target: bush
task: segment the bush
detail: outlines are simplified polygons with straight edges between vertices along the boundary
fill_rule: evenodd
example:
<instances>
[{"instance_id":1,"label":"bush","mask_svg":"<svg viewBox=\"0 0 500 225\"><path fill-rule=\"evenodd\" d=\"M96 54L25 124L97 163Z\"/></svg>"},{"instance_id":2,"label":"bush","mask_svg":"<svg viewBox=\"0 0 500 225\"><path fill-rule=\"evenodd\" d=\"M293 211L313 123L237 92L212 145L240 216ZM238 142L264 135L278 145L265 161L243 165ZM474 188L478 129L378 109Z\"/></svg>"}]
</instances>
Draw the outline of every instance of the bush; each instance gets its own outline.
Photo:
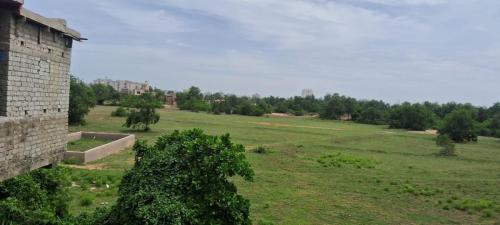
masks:
<instances>
[{"instance_id":1,"label":"bush","mask_svg":"<svg viewBox=\"0 0 500 225\"><path fill-rule=\"evenodd\" d=\"M60 224L61 219L71 218L68 211L70 198L67 188L70 182L67 170L60 168L54 169L39 169L13 178L0 183L0 224L19 224L28 225L51 224Z\"/></svg>"},{"instance_id":2,"label":"bush","mask_svg":"<svg viewBox=\"0 0 500 225\"><path fill-rule=\"evenodd\" d=\"M125 108L121 107L118 107L116 110L111 113L111 116L116 117L124 117L128 116L129 113L128 112Z\"/></svg>"},{"instance_id":3,"label":"bush","mask_svg":"<svg viewBox=\"0 0 500 225\"><path fill-rule=\"evenodd\" d=\"M267 154L269 152L269 148L264 146L260 146L256 148L252 151L259 154Z\"/></svg>"},{"instance_id":4,"label":"bush","mask_svg":"<svg viewBox=\"0 0 500 225\"><path fill-rule=\"evenodd\" d=\"M95 198L91 195L86 195L82 196L79 202L80 206L87 207L92 205L93 203L94 205Z\"/></svg>"},{"instance_id":5,"label":"bush","mask_svg":"<svg viewBox=\"0 0 500 225\"><path fill-rule=\"evenodd\" d=\"M133 146L136 153L135 165L124 177L120 186L118 200L104 224L125 224L129 225L150 224L251 224L249 216L250 202L237 193L237 188L229 178L238 175L249 181L253 180L254 173L245 157L243 145L233 145L228 134L220 137L206 135L200 130L196 129L182 132L176 131L170 135L164 135L158 138L155 144L151 146L143 141L139 141Z\"/></svg>"},{"instance_id":6,"label":"bush","mask_svg":"<svg viewBox=\"0 0 500 225\"><path fill-rule=\"evenodd\" d=\"M455 156L455 145L452 140L448 135L440 135L437 137L436 144L440 147L442 147L441 152L440 150L439 155L446 156Z\"/></svg>"},{"instance_id":7,"label":"bush","mask_svg":"<svg viewBox=\"0 0 500 225\"><path fill-rule=\"evenodd\" d=\"M453 141L458 142L463 142L478 141L478 131L476 121L474 120L475 116L471 110L460 109L454 111L446 116L443 121L439 129L439 133L443 135L448 135Z\"/></svg>"},{"instance_id":8,"label":"bush","mask_svg":"<svg viewBox=\"0 0 500 225\"><path fill-rule=\"evenodd\" d=\"M143 130L148 132L150 129L149 125L158 123L160 116L156 113L155 109L163 106L159 103L155 97L149 93L146 93L138 97L131 97L123 103L125 106L138 109L138 111L134 110L130 111L126 121L123 125L124 127Z\"/></svg>"}]
</instances>

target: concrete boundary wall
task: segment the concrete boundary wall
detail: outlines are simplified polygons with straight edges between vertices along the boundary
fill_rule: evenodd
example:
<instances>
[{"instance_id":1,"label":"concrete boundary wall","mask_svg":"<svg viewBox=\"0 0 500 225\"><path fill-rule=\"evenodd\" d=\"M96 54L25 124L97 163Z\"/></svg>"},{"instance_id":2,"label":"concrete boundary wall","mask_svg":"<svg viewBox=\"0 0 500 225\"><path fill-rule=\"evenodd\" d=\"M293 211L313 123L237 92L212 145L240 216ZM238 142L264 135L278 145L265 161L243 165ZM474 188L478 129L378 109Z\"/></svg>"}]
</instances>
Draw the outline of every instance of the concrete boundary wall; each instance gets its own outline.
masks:
<instances>
[{"instance_id":1,"label":"concrete boundary wall","mask_svg":"<svg viewBox=\"0 0 500 225\"><path fill-rule=\"evenodd\" d=\"M80 152L68 151L65 152L64 159L75 159L83 163L87 163L101 159L113 154L117 153L125 149L133 146L135 142L135 135L129 134L102 133L90 132L76 132L76 133L67 134L68 142L75 141L85 137L93 137L103 139L109 139L114 141L109 143L89 150L84 152Z\"/></svg>"}]
</instances>

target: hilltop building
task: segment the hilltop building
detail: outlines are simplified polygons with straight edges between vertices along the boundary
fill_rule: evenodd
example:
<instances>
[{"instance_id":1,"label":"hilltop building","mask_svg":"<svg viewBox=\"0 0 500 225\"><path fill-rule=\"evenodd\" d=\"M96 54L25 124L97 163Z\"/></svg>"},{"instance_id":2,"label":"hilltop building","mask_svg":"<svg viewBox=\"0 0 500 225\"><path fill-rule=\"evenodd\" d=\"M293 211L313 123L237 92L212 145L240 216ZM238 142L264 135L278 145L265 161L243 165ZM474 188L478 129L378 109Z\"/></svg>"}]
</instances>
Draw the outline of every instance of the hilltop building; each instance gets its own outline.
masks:
<instances>
[{"instance_id":1,"label":"hilltop building","mask_svg":"<svg viewBox=\"0 0 500 225\"><path fill-rule=\"evenodd\" d=\"M115 90L121 92L136 95L141 95L150 90L150 86L147 80L144 83L134 82L126 80L117 80L103 79L99 79L94 81L94 84L101 84L108 85L112 86Z\"/></svg>"},{"instance_id":2,"label":"hilltop building","mask_svg":"<svg viewBox=\"0 0 500 225\"><path fill-rule=\"evenodd\" d=\"M63 158L66 144L66 138L68 127L68 116L69 100L71 51L74 40L79 41L85 40L78 32L67 27L66 20L47 18L23 8L24 0L0 0L0 181L7 179L27 171L57 163Z\"/></svg>"},{"instance_id":3,"label":"hilltop building","mask_svg":"<svg viewBox=\"0 0 500 225\"><path fill-rule=\"evenodd\" d=\"M314 96L313 90L311 89L303 89L302 92L302 96L303 98L310 97Z\"/></svg>"}]
</instances>

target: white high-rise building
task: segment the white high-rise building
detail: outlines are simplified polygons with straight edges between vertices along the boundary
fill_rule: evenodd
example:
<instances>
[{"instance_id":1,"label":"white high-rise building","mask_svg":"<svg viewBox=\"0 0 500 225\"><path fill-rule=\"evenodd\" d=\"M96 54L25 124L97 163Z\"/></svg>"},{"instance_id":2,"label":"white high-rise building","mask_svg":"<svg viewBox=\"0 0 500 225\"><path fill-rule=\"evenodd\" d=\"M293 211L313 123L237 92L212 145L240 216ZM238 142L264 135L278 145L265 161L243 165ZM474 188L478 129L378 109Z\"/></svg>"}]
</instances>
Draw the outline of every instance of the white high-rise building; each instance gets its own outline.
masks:
<instances>
[{"instance_id":1,"label":"white high-rise building","mask_svg":"<svg viewBox=\"0 0 500 225\"><path fill-rule=\"evenodd\" d=\"M303 89L302 92L302 97L304 98L314 96L313 91L312 89Z\"/></svg>"}]
</instances>

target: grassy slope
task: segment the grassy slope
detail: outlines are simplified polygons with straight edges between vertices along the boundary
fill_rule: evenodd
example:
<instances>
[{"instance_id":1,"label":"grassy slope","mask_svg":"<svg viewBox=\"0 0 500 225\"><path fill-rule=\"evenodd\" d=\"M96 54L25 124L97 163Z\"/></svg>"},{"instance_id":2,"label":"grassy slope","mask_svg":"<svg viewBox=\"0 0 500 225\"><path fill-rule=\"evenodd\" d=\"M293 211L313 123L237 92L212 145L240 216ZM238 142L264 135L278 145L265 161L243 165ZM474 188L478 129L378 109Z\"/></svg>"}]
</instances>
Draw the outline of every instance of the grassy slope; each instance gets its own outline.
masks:
<instances>
[{"instance_id":1,"label":"grassy slope","mask_svg":"<svg viewBox=\"0 0 500 225\"><path fill-rule=\"evenodd\" d=\"M433 154L438 152L433 135L419 134L396 130L389 130L385 127L305 118L263 118L236 116L222 116L176 111L161 111L160 123L153 126L151 133L136 133L139 138L154 140L158 135L178 129L202 128L209 134L218 135L230 132L234 141L247 146L247 155L256 173L255 183L247 183L235 178L240 193L250 199L252 204L252 215L254 222L269 221L279 224L475 224L493 224L500 219L500 212L493 212L490 218L483 217L485 213L442 209L451 198L479 200L486 199L500 204L500 143L499 139L483 138L477 144L457 145L458 157L448 158L438 157ZM90 192L97 199L91 207L80 207L76 200L71 210L75 213L90 210L104 202L112 202L116 193L117 180L132 163L133 153L129 150L94 163L90 166L105 169L91 171L72 169L76 180L89 176L107 177L113 185L109 190L99 188ZM124 118L113 118L109 116L113 107L98 107L88 116L88 125L84 127L70 127L71 131L131 132L121 127ZM361 169L347 165L340 168L324 167L317 161L320 157L338 152L362 159L368 159L377 162L374 169ZM259 145L269 146L272 152L264 155L253 153L248 150ZM407 189L431 191L431 194L416 195ZM72 191L76 198L89 192L76 188Z\"/></svg>"}]
</instances>

